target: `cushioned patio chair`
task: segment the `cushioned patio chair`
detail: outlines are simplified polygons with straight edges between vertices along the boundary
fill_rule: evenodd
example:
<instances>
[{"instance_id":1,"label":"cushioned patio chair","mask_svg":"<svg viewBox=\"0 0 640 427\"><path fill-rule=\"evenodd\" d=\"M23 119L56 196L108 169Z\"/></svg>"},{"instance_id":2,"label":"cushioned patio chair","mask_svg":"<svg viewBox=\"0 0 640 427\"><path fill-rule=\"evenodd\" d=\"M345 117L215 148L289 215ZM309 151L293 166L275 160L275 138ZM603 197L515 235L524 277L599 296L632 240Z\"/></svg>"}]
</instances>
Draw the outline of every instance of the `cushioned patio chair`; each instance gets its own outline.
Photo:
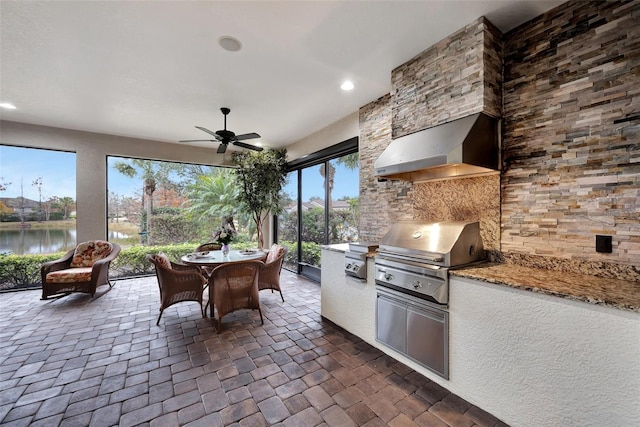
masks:
<instances>
[{"instance_id":1,"label":"cushioned patio chair","mask_svg":"<svg viewBox=\"0 0 640 427\"><path fill-rule=\"evenodd\" d=\"M219 334L222 330L222 318L227 314L240 309L257 309L263 325L264 323L259 301L258 282L258 272L262 261L252 260L254 261L246 261L229 263L218 266L213 271L211 277L213 289L213 296L212 301L218 313L217 328Z\"/></svg>"},{"instance_id":2,"label":"cushioned patio chair","mask_svg":"<svg viewBox=\"0 0 640 427\"><path fill-rule=\"evenodd\" d=\"M50 296L68 294L76 292L87 293L94 297L97 287L104 285L113 286L109 280L109 265L118 255L120 251L120 245L101 240L93 240L80 243L73 249L69 251L59 259L47 262L41 267L42 290L42 300L46 299Z\"/></svg>"},{"instance_id":3,"label":"cushioned patio chair","mask_svg":"<svg viewBox=\"0 0 640 427\"><path fill-rule=\"evenodd\" d=\"M204 309L202 305L203 297L203 293L207 280L201 273L197 266L187 266L182 264L171 262L165 254L160 253L155 255L146 255L147 260L155 266L155 270L159 287L161 304L159 309L160 311L156 324L158 325L165 309L173 305L181 302L190 301L198 302L203 319L206 317Z\"/></svg>"},{"instance_id":4,"label":"cushioned patio chair","mask_svg":"<svg viewBox=\"0 0 640 427\"><path fill-rule=\"evenodd\" d=\"M280 293L282 301L284 302L284 300L280 285L280 275L285 255L287 251L285 247L275 244L273 244L270 249L265 260L260 267L258 283L259 290L271 289L272 291L276 290Z\"/></svg>"}]
</instances>

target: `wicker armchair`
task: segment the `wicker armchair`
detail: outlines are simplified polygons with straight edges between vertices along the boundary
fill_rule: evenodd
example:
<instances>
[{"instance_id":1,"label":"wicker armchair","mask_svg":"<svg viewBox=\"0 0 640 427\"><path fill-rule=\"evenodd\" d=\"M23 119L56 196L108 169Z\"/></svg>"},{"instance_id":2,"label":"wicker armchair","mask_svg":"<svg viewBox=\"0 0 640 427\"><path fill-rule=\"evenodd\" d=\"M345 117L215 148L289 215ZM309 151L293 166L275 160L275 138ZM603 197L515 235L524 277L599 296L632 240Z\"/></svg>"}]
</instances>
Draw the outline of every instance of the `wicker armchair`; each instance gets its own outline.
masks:
<instances>
[{"instance_id":1,"label":"wicker armchair","mask_svg":"<svg viewBox=\"0 0 640 427\"><path fill-rule=\"evenodd\" d=\"M204 308L202 306L203 294L203 290L207 281L200 271L198 267L184 265L171 262L163 253L155 255L146 255L147 260L152 263L155 267L156 274L159 287L161 304L160 307L160 313L156 324L158 325L165 309L177 303L187 301L193 301L198 302L203 318L206 317Z\"/></svg>"},{"instance_id":2,"label":"wicker armchair","mask_svg":"<svg viewBox=\"0 0 640 427\"><path fill-rule=\"evenodd\" d=\"M50 296L62 294L69 294L75 292L87 293L94 297L97 287L105 285L113 286L109 280L109 269L111 261L117 257L120 251L120 245L101 240L93 240L78 244L76 248L69 251L59 259L47 262L41 266L42 294L42 300L46 299Z\"/></svg>"},{"instance_id":3,"label":"wicker armchair","mask_svg":"<svg viewBox=\"0 0 640 427\"><path fill-rule=\"evenodd\" d=\"M211 277L213 289L213 296L212 301L218 313L217 326L217 332L220 333L222 329L222 318L227 314L240 309L257 309L260 315L262 325L264 323L259 301L258 282L258 272L262 261L248 261L229 263L218 266L213 271Z\"/></svg>"},{"instance_id":4,"label":"wicker armchair","mask_svg":"<svg viewBox=\"0 0 640 427\"><path fill-rule=\"evenodd\" d=\"M259 290L271 289L272 291L276 290L280 293L282 301L284 302L284 300L280 285L280 275L285 255L287 251L285 247L275 244L273 244L268 253L266 259L262 264L260 268L258 283Z\"/></svg>"}]
</instances>

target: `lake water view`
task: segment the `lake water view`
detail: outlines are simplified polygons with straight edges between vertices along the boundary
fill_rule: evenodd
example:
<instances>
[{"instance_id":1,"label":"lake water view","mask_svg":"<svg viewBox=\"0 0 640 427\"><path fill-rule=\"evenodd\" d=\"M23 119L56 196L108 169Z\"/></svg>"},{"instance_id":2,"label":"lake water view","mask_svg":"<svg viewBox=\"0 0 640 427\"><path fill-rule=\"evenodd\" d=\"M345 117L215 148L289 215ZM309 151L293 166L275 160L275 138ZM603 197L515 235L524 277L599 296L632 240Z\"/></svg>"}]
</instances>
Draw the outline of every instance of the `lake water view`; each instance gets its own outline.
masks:
<instances>
[{"instance_id":1,"label":"lake water view","mask_svg":"<svg viewBox=\"0 0 640 427\"><path fill-rule=\"evenodd\" d=\"M69 250L75 248L77 242L76 229L63 228L65 229L0 229L0 253L8 253L17 255L30 254L46 254L58 252L64 252ZM130 237L119 231L109 231L108 240L119 239Z\"/></svg>"}]
</instances>

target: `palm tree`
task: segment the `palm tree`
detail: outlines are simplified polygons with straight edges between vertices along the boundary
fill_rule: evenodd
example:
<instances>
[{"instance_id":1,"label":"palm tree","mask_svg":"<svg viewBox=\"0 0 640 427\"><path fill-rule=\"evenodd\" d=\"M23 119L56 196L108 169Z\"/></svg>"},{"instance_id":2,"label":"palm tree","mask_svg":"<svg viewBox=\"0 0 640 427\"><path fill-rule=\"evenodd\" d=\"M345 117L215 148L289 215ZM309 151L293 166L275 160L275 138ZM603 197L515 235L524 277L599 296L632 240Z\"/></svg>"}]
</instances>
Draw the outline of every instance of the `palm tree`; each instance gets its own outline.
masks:
<instances>
[{"instance_id":1,"label":"palm tree","mask_svg":"<svg viewBox=\"0 0 640 427\"><path fill-rule=\"evenodd\" d=\"M232 216L238 219L238 226L248 230L250 237L255 233L255 227L253 227L250 215L244 211L240 210L238 200L240 189L239 185L232 170L227 168L215 168L210 174L198 176L195 181L187 190L187 196L189 199L188 213L195 216L200 221L218 224L227 216Z\"/></svg>"},{"instance_id":2,"label":"palm tree","mask_svg":"<svg viewBox=\"0 0 640 427\"><path fill-rule=\"evenodd\" d=\"M63 219L68 219L69 212L70 212L73 207L75 202L74 202L73 198L67 196L63 197L62 197L57 200L57 206L59 206L59 208L63 210Z\"/></svg>"},{"instance_id":3,"label":"palm tree","mask_svg":"<svg viewBox=\"0 0 640 427\"><path fill-rule=\"evenodd\" d=\"M143 231L146 231L147 243L152 245L152 232L153 195L159 183L168 182L168 177L170 172L174 167L169 163L138 159L132 159L127 162L123 161L118 161L114 166L120 173L131 178L140 175L143 179L143 205L146 211L146 223Z\"/></svg>"},{"instance_id":4,"label":"palm tree","mask_svg":"<svg viewBox=\"0 0 640 427\"><path fill-rule=\"evenodd\" d=\"M335 167L330 160L320 165L320 174L324 179L323 188L328 189L328 194L327 209L330 210L332 206L332 191L334 187ZM336 159L336 164L341 164L350 170L354 170L358 168L359 161L359 157L358 153L352 153Z\"/></svg>"},{"instance_id":5,"label":"palm tree","mask_svg":"<svg viewBox=\"0 0 640 427\"><path fill-rule=\"evenodd\" d=\"M320 164L320 173L323 178L323 188L326 190L328 187L328 192L327 209L331 211L332 205L332 198L331 196L334 185L335 168L330 161ZM327 194L327 192L324 193Z\"/></svg>"},{"instance_id":6,"label":"palm tree","mask_svg":"<svg viewBox=\"0 0 640 427\"><path fill-rule=\"evenodd\" d=\"M233 215L237 205L237 198L239 189L231 171L223 168L218 168L211 174L197 177L195 183L188 188L188 197L191 204L186 211L196 216L198 220L222 219L224 215Z\"/></svg>"}]
</instances>

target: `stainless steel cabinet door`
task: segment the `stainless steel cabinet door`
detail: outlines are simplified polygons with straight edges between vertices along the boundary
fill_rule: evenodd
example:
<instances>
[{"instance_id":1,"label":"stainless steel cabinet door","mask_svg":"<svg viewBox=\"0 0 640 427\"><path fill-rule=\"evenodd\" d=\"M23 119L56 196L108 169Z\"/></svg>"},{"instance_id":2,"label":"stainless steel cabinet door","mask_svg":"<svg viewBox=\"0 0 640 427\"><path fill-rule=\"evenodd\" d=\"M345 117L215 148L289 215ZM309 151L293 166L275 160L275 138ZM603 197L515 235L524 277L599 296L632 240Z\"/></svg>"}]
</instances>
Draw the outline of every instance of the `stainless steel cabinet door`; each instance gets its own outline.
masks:
<instances>
[{"instance_id":1,"label":"stainless steel cabinet door","mask_svg":"<svg viewBox=\"0 0 640 427\"><path fill-rule=\"evenodd\" d=\"M424 307L418 307L410 304L407 309L407 355L447 379L448 379L448 312Z\"/></svg>"},{"instance_id":2,"label":"stainless steel cabinet door","mask_svg":"<svg viewBox=\"0 0 640 427\"><path fill-rule=\"evenodd\" d=\"M407 308L407 304L377 293L376 316L376 339L392 348L406 354L407 343L406 336Z\"/></svg>"}]
</instances>

